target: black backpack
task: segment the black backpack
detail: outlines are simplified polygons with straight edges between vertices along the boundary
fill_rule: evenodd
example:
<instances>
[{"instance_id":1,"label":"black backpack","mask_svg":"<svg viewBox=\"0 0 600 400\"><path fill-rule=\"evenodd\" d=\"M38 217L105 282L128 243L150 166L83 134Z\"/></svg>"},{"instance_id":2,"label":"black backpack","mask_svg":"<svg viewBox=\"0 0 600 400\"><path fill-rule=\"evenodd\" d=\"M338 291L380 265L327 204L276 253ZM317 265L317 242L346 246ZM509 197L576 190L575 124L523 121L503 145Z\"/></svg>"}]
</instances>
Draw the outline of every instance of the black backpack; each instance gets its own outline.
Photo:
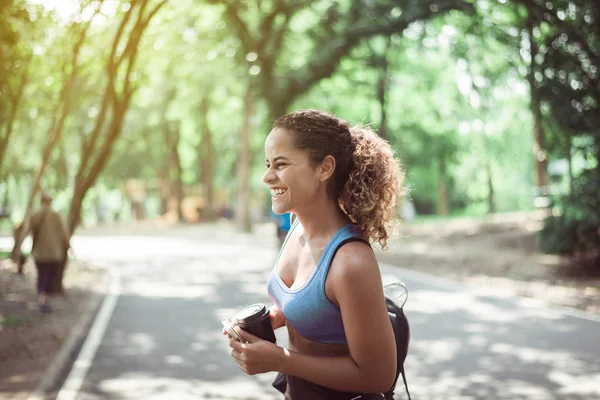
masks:
<instances>
[{"instance_id":1,"label":"black backpack","mask_svg":"<svg viewBox=\"0 0 600 400\"><path fill-rule=\"evenodd\" d=\"M394 400L394 392L399 377L401 374L404 383L406 392L409 400L411 400L410 394L408 388L403 364L407 356L410 338L410 330L408 320L404 313L403 308L408 296L408 292L406 286L402 283L395 282L384 286L384 289L400 288L403 292L403 296L398 296L403 303L399 305L390 297L396 298L397 296L386 295L386 305L392 326L396 342L397 364L396 376L393 384L387 392L383 393L386 400ZM337 247L333 255L346 243L357 241L370 245L367 241L362 238L356 236L343 240Z\"/></svg>"},{"instance_id":2,"label":"black backpack","mask_svg":"<svg viewBox=\"0 0 600 400\"><path fill-rule=\"evenodd\" d=\"M405 285L401 283L394 283L383 287L386 288L396 286L402 287L406 295L403 300L401 305L396 304L390 297L386 295L386 305L393 329L396 343L397 359L397 368L395 380L391 388L386 392L384 394L386 400L393 400L394 392L398 379L401 373L407 395L409 400L411 400L410 394L408 388L403 364L407 356L410 339L410 330L408 320L404 313L403 308L407 298L407 291Z\"/></svg>"}]
</instances>

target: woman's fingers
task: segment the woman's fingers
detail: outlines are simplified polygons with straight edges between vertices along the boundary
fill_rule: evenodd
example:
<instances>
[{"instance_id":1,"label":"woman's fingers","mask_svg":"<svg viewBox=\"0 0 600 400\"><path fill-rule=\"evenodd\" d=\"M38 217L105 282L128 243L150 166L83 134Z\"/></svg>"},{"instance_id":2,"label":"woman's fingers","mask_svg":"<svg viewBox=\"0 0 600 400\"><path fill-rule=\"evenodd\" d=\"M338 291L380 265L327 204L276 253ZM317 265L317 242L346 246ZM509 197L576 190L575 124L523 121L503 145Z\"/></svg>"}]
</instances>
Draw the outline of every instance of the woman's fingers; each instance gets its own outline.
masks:
<instances>
[{"instance_id":1,"label":"woman's fingers","mask_svg":"<svg viewBox=\"0 0 600 400\"><path fill-rule=\"evenodd\" d=\"M245 347L245 344L241 343L233 338L231 337L230 336L229 342L229 346L233 349L241 352Z\"/></svg>"},{"instance_id":2,"label":"woman's fingers","mask_svg":"<svg viewBox=\"0 0 600 400\"><path fill-rule=\"evenodd\" d=\"M249 343L253 343L262 340L256 336L236 326L234 329L235 329L242 339Z\"/></svg>"},{"instance_id":3,"label":"woman's fingers","mask_svg":"<svg viewBox=\"0 0 600 400\"><path fill-rule=\"evenodd\" d=\"M242 353L240 351L233 349L231 351L231 356L237 361L235 362L241 361Z\"/></svg>"}]
</instances>

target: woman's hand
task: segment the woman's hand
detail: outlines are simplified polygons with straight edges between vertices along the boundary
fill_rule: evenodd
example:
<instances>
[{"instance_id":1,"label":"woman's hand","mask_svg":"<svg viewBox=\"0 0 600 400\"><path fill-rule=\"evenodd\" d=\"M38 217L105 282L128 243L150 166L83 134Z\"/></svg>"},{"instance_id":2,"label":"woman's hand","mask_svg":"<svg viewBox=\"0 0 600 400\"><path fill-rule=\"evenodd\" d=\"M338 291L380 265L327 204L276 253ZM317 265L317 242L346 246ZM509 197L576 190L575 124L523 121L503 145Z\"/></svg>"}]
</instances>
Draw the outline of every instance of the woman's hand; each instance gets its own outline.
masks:
<instances>
[{"instance_id":1,"label":"woman's hand","mask_svg":"<svg viewBox=\"0 0 600 400\"><path fill-rule=\"evenodd\" d=\"M241 370L250 375L252 375L278 370L285 356L285 349L282 348L268 341L259 338L247 332L236 326L235 329L247 343L242 343L230 338L229 344L232 349L231 354Z\"/></svg>"},{"instance_id":2,"label":"woman's hand","mask_svg":"<svg viewBox=\"0 0 600 400\"><path fill-rule=\"evenodd\" d=\"M277 305L273 304L270 308L270 315L269 313L271 323L273 330L275 330L284 326L286 321L285 317Z\"/></svg>"}]
</instances>

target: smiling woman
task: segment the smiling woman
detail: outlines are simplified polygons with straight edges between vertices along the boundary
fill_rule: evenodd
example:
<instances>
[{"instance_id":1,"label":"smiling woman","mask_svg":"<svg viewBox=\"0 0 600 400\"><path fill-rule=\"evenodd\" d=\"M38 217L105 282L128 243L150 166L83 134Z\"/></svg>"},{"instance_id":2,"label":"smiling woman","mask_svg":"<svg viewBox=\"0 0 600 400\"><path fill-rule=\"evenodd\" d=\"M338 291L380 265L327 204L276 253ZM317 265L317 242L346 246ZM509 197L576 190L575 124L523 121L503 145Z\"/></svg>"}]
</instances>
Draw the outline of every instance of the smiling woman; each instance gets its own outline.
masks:
<instances>
[{"instance_id":1,"label":"smiling woman","mask_svg":"<svg viewBox=\"0 0 600 400\"><path fill-rule=\"evenodd\" d=\"M288 327L289 346L286 350L236 327L247 344L231 340L232 355L242 370L249 374L276 371L280 373L274 386L285 394L287 400L305 399L320 400L381 399L392 387L396 371L396 343L386 308L379 268L369 241L379 242L385 248L388 237L387 226L394 221L402 185L403 173L388 143L368 128L350 126L344 121L330 114L315 110L300 110L277 119L265 142L266 168L263 180L271 191L273 212L277 214L292 213L296 218L289 231L267 284L268 293L274 304L270 309L272 328Z\"/></svg>"}]
</instances>

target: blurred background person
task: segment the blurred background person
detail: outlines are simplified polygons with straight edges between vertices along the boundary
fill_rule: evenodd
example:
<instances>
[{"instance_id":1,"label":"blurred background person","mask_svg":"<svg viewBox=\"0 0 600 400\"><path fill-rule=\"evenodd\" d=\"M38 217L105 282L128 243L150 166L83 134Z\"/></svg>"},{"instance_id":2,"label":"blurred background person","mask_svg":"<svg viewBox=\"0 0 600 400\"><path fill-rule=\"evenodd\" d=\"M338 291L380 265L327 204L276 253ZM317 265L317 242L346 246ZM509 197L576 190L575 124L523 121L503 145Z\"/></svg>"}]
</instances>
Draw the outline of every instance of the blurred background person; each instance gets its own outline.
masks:
<instances>
[{"instance_id":1,"label":"blurred background person","mask_svg":"<svg viewBox=\"0 0 600 400\"><path fill-rule=\"evenodd\" d=\"M52 312L48 302L48 294L52 292L52 287L56 278L57 272L62 263L66 262L66 256L69 246L69 236L67 228L61 216L51 208L52 198L48 193L41 194L41 208L36 213L32 215L28 229L28 234L32 235L32 249L31 253L34 259L38 274L37 278L38 300L38 308L40 312L45 313Z\"/></svg>"},{"instance_id":2,"label":"blurred background person","mask_svg":"<svg viewBox=\"0 0 600 400\"><path fill-rule=\"evenodd\" d=\"M287 212L282 214L278 214L272 213L276 226L276 233L280 246L282 245L290 229L291 223L291 213Z\"/></svg>"}]
</instances>

